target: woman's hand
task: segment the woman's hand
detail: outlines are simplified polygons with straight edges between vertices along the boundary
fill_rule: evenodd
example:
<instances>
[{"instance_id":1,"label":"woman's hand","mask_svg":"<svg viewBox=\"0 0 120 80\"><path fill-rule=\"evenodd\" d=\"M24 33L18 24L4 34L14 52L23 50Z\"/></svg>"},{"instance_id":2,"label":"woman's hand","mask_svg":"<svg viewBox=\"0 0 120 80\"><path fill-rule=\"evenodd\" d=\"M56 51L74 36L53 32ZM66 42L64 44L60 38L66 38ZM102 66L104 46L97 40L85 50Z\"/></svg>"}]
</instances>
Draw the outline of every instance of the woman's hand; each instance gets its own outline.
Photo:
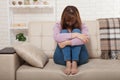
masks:
<instances>
[{"instance_id":1,"label":"woman's hand","mask_svg":"<svg viewBox=\"0 0 120 80\"><path fill-rule=\"evenodd\" d=\"M80 34L76 37L80 39L85 43L87 43L89 40L87 35L85 34Z\"/></svg>"},{"instance_id":2,"label":"woman's hand","mask_svg":"<svg viewBox=\"0 0 120 80\"><path fill-rule=\"evenodd\" d=\"M71 45L71 42L69 40L62 42L58 43L59 47L62 48L63 48L68 45Z\"/></svg>"},{"instance_id":3,"label":"woman's hand","mask_svg":"<svg viewBox=\"0 0 120 80\"><path fill-rule=\"evenodd\" d=\"M84 43L87 43L89 40L87 35L85 34L76 33L72 33L72 38L77 38L81 39Z\"/></svg>"}]
</instances>

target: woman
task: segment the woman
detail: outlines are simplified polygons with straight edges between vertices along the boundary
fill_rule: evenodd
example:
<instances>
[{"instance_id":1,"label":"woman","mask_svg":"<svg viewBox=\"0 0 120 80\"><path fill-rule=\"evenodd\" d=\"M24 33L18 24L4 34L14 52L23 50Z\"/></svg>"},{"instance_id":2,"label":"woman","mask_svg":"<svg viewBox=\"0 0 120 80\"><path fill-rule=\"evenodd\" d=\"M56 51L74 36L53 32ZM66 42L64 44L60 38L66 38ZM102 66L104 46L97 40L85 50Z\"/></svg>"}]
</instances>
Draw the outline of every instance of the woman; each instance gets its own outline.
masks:
<instances>
[{"instance_id":1,"label":"woman","mask_svg":"<svg viewBox=\"0 0 120 80\"><path fill-rule=\"evenodd\" d=\"M73 75L77 73L78 71L78 65L84 64L88 62L88 53L86 48L84 44L88 42L89 40L88 34L88 30L86 26L83 24L82 24L79 13L78 9L74 6L67 6L64 10L61 17L61 21L60 23L56 23L55 27L54 28L54 38L57 43L57 45L54 55L54 61L56 64L65 65L66 65L66 67L64 71L64 73L68 75L71 74Z\"/></svg>"}]
</instances>

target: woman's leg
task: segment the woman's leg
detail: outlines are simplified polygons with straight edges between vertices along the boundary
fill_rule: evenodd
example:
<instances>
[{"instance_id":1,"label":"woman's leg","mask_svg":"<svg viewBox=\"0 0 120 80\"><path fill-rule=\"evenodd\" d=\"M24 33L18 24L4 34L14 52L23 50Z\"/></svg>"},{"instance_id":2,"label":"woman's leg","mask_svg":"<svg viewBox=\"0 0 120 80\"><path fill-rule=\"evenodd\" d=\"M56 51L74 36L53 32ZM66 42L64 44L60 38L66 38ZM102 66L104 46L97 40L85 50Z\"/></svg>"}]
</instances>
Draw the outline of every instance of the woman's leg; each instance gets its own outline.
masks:
<instances>
[{"instance_id":1,"label":"woman's leg","mask_svg":"<svg viewBox=\"0 0 120 80\"><path fill-rule=\"evenodd\" d=\"M66 67L64 71L65 74L69 75L71 72L71 47L69 46L64 46L66 47L62 48L62 52L64 56L64 60L66 63ZM66 30L62 30L61 33L68 33L68 30L64 29Z\"/></svg>"},{"instance_id":2,"label":"woman's leg","mask_svg":"<svg viewBox=\"0 0 120 80\"><path fill-rule=\"evenodd\" d=\"M62 52L64 56L64 61L71 61L71 47L70 46L66 46L63 48L61 48ZM68 31L69 30L65 29L60 32L62 33L68 33Z\"/></svg>"},{"instance_id":3,"label":"woman's leg","mask_svg":"<svg viewBox=\"0 0 120 80\"><path fill-rule=\"evenodd\" d=\"M62 65L66 65L66 68L64 69L64 73L68 75L70 74L71 70L71 61L67 60L66 62L64 59L64 55L61 48L57 45L53 58L55 63L58 64Z\"/></svg>"},{"instance_id":4,"label":"woman's leg","mask_svg":"<svg viewBox=\"0 0 120 80\"><path fill-rule=\"evenodd\" d=\"M79 55L81 50L81 46L79 45L77 46L71 46L72 50L72 61L79 61ZM73 29L72 33L81 33L80 29Z\"/></svg>"},{"instance_id":5,"label":"woman's leg","mask_svg":"<svg viewBox=\"0 0 120 80\"><path fill-rule=\"evenodd\" d=\"M81 50L79 57L78 65L81 65L87 63L89 59L89 57L87 49L85 45L82 45Z\"/></svg>"},{"instance_id":6,"label":"woman's leg","mask_svg":"<svg viewBox=\"0 0 120 80\"><path fill-rule=\"evenodd\" d=\"M72 59L73 61L76 57L76 60L78 60L78 65L84 64L88 62L89 57L88 52L85 45L81 45L77 46L73 46L72 51ZM81 33L82 32L78 29L74 29L72 32L74 33L75 32ZM73 53L77 53L77 55L75 54ZM78 55L79 55L80 56L78 56ZM74 57L73 58L73 56L74 56ZM78 58L79 57L79 60Z\"/></svg>"},{"instance_id":7,"label":"woman's leg","mask_svg":"<svg viewBox=\"0 0 120 80\"><path fill-rule=\"evenodd\" d=\"M54 53L53 59L56 64L65 65L66 65L66 62L64 60L64 56L62 52L62 51L58 45L57 46Z\"/></svg>"},{"instance_id":8,"label":"woman's leg","mask_svg":"<svg viewBox=\"0 0 120 80\"><path fill-rule=\"evenodd\" d=\"M74 50L72 50L72 54L74 54L74 56L78 56L78 57L74 57L74 58L78 58L79 57L78 61L77 59L74 60L74 59L72 59L72 69L71 69L71 72L72 74L76 74L79 71L77 70L77 64L78 66L87 63L89 59L89 56L85 45L80 45L76 47L80 47L80 49L75 48L76 49L72 48L72 49L74 49ZM76 55L74 53L76 53L79 52L79 55L78 54ZM80 51L80 52L79 51Z\"/></svg>"},{"instance_id":9,"label":"woman's leg","mask_svg":"<svg viewBox=\"0 0 120 80\"><path fill-rule=\"evenodd\" d=\"M58 64L66 65L66 67L64 71L65 74L69 75L71 70L71 49L70 48L72 47L68 46L67 46L63 48L60 48L57 44L57 47L54 54L54 62ZM62 30L61 33L67 33L69 31L65 30ZM57 60L59 59L63 59L61 60ZM58 57L59 57L60 58L58 58Z\"/></svg>"},{"instance_id":10,"label":"woman's leg","mask_svg":"<svg viewBox=\"0 0 120 80\"><path fill-rule=\"evenodd\" d=\"M78 71L78 67L77 69L78 63L80 58L79 57L81 49L81 45L77 46L72 46L72 65L71 74L73 75L77 73Z\"/></svg>"},{"instance_id":11,"label":"woman's leg","mask_svg":"<svg viewBox=\"0 0 120 80\"><path fill-rule=\"evenodd\" d=\"M77 64L78 66L77 62L79 61L80 50L81 52L81 46L71 46L72 50L72 67L71 72L73 75L77 73L78 71ZM77 33L81 33L80 29L74 29L72 32L72 33L77 32Z\"/></svg>"},{"instance_id":12,"label":"woman's leg","mask_svg":"<svg viewBox=\"0 0 120 80\"><path fill-rule=\"evenodd\" d=\"M53 58L55 63L58 64L62 65L66 65L66 61L72 61L70 60L71 58L69 47L68 46L68 50L67 47L63 49L62 49L57 45L56 49L55 50ZM67 53L68 53L68 54L67 55Z\"/></svg>"}]
</instances>

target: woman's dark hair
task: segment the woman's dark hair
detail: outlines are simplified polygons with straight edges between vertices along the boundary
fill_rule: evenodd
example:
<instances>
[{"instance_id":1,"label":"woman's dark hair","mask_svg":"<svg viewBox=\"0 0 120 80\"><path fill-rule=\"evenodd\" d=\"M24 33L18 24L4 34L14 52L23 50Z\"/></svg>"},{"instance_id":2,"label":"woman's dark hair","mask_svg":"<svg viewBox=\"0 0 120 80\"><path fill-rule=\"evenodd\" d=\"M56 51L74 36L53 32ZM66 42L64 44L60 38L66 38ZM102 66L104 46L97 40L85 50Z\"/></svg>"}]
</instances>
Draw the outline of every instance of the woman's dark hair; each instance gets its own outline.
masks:
<instances>
[{"instance_id":1,"label":"woman's dark hair","mask_svg":"<svg viewBox=\"0 0 120 80\"><path fill-rule=\"evenodd\" d=\"M63 11L61 19L61 23L62 29L69 29L67 28L72 29L77 28L81 29L81 25L82 23L78 9L74 6L67 6Z\"/></svg>"}]
</instances>

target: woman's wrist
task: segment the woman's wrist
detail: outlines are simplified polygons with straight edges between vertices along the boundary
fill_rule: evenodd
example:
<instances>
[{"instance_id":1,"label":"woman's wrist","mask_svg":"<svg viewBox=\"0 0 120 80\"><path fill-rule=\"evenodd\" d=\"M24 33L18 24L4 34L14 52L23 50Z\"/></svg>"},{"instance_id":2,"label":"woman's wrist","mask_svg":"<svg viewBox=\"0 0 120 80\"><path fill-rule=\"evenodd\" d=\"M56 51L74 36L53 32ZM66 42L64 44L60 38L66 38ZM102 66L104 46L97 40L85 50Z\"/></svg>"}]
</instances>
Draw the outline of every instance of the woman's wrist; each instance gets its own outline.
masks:
<instances>
[{"instance_id":1,"label":"woman's wrist","mask_svg":"<svg viewBox=\"0 0 120 80\"><path fill-rule=\"evenodd\" d=\"M72 33L71 36L71 38L78 38L79 33Z\"/></svg>"},{"instance_id":2,"label":"woman's wrist","mask_svg":"<svg viewBox=\"0 0 120 80\"><path fill-rule=\"evenodd\" d=\"M76 38L77 37L76 33L71 33L71 38Z\"/></svg>"},{"instance_id":3,"label":"woman's wrist","mask_svg":"<svg viewBox=\"0 0 120 80\"><path fill-rule=\"evenodd\" d=\"M67 40L66 43L66 45L71 45L71 41L69 40Z\"/></svg>"}]
</instances>

